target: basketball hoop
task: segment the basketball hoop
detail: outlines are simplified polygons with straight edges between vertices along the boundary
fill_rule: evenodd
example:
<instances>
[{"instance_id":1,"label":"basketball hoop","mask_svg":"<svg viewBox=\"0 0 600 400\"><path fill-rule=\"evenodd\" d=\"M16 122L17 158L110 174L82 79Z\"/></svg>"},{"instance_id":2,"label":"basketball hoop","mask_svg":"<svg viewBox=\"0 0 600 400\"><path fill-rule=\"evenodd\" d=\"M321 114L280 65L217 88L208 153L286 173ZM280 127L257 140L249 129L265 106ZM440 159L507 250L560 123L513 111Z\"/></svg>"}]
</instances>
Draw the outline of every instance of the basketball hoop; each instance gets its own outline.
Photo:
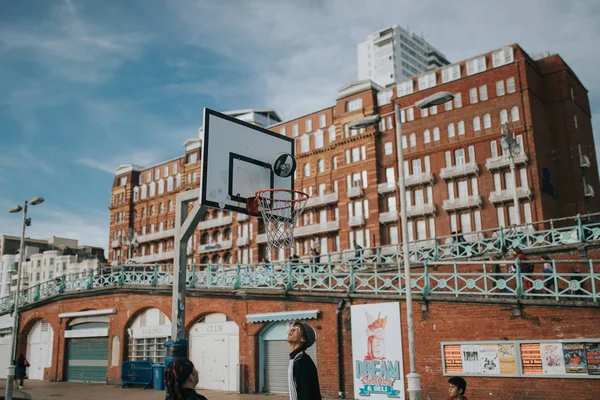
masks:
<instances>
[{"instance_id":1,"label":"basketball hoop","mask_svg":"<svg viewBox=\"0 0 600 400\"><path fill-rule=\"evenodd\" d=\"M248 199L247 207L249 214L257 216L260 214L265 224L265 228L267 236L267 254L270 254L273 249L290 248L294 248L294 229L296 222L304 210L309 196L305 193L296 190L280 189L267 189L257 191L255 196Z\"/></svg>"}]
</instances>

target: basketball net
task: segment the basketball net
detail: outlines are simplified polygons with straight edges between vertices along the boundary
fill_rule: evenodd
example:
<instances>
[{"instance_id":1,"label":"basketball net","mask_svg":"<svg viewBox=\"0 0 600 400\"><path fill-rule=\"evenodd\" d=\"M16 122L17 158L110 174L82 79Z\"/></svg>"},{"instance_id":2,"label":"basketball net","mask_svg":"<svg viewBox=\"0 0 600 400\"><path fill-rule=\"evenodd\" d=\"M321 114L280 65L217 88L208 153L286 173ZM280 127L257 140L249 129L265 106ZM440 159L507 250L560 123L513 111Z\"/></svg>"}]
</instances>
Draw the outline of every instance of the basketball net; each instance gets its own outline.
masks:
<instances>
[{"instance_id":1,"label":"basketball net","mask_svg":"<svg viewBox=\"0 0 600 400\"><path fill-rule=\"evenodd\" d=\"M298 191L282 189L269 189L256 192L253 205L254 212L260 213L264 222L267 239L267 254L270 255L272 250L286 248L294 249L294 228L298 219L302 214L305 208L309 196L305 193Z\"/></svg>"}]
</instances>

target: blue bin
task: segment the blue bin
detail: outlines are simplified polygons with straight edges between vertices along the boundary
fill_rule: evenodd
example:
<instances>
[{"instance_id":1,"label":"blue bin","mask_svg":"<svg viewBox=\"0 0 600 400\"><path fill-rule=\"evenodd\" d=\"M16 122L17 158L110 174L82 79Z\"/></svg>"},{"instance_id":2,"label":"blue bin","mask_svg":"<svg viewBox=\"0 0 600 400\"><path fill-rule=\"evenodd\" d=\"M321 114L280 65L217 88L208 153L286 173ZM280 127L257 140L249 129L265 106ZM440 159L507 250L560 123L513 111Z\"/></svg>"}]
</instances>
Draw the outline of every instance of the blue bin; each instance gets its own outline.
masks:
<instances>
[{"instance_id":1,"label":"blue bin","mask_svg":"<svg viewBox=\"0 0 600 400\"><path fill-rule=\"evenodd\" d=\"M164 376L165 366L162 364L154 364L152 365L153 375L153 382L154 390L164 390Z\"/></svg>"}]
</instances>

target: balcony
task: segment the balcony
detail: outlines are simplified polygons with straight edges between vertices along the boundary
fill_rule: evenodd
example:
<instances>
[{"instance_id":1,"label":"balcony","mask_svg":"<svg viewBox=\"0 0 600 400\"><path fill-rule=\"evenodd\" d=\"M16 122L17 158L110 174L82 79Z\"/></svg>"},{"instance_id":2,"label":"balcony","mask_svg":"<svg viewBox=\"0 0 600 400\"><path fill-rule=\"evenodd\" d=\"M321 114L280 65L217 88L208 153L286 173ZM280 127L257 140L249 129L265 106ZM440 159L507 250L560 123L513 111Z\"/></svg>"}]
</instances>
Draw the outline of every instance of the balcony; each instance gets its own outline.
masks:
<instances>
[{"instance_id":1,"label":"balcony","mask_svg":"<svg viewBox=\"0 0 600 400\"><path fill-rule=\"evenodd\" d=\"M329 194L320 195L318 196L309 198L306 204L306 208L310 208L324 205L332 203L336 203L338 200L338 194L336 193L331 193Z\"/></svg>"},{"instance_id":2,"label":"balcony","mask_svg":"<svg viewBox=\"0 0 600 400\"><path fill-rule=\"evenodd\" d=\"M595 193L593 188L591 185L587 184L585 184L584 187L584 196L587 197L594 197Z\"/></svg>"},{"instance_id":3,"label":"balcony","mask_svg":"<svg viewBox=\"0 0 600 400\"><path fill-rule=\"evenodd\" d=\"M132 258L131 261L138 263L150 263L167 260L172 259L174 259L174 251L166 251L168 252L164 252L157 254L148 255Z\"/></svg>"},{"instance_id":4,"label":"balcony","mask_svg":"<svg viewBox=\"0 0 600 400\"><path fill-rule=\"evenodd\" d=\"M363 194L363 188L360 186L354 186L350 188L349 188L347 194L349 198L361 197Z\"/></svg>"},{"instance_id":5,"label":"balcony","mask_svg":"<svg viewBox=\"0 0 600 400\"><path fill-rule=\"evenodd\" d=\"M409 175L405 177L405 185L406 187L410 187L425 184L432 184L434 180L433 174L430 172L422 172L418 174Z\"/></svg>"},{"instance_id":6,"label":"balcony","mask_svg":"<svg viewBox=\"0 0 600 400\"><path fill-rule=\"evenodd\" d=\"M239 247L243 247L249 245L250 241L249 237L247 236L240 236L242 237L238 237L236 241L236 246Z\"/></svg>"},{"instance_id":7,"label":"balcony","mask_svg":"<svg viewBox=\"0 0 600 400\"><path fill-rule=\"evenodd\" d=\"M222 241L218 243L213 243L200 245L198 249L198 253L205 253L222 250L231 249L233 244L231 240L225 240L227 241Z\"/></svg>"},{"instance_id":8,"label":"balcony","mask_svg":"<svg viewBox=\"0 0 600 400\"><path fill-rule=\"evenodd\" d=\"M377 190L379 194L383 194L393 192L395 192L396 188L396 183L394 182L386 182L378 184L377 189Z\"/></svg>"},{"instance_id":9,"label":"balcony","mask_svg":"<svg viewBox=\"0 0 600 400\"><path fill-rule=\"evenodd\" d=\"M348 222L348 226L353 227L364 226L365 224L365 220L364 216L360 215L356 216L353 216L349 217Z\"/></svg>"},{"instance_id":10,"label":"balcony","mask_svg":"<svg viewBox=\"0 0 600 400\"><path fill-rule=\"evenodd\" d=\"M201 222L198 225L198 229L201 230L208 229L231 224L233 219L231 215L230 215L223 217L209 220Z\"/></svg>"},{"instance_id":11,"label":"balcony","mask_svg":"<svg viewBox=\"0 0 600 400\"><path fill-rule=\"evenodd\" d=\"M379 222L382 223L396 222L398 219L398 211L387 211L389 212L380 213L379 216Z\"/></svg>"},{"instance_id":12,"label":"balcony","mask_svg":"<svg viewBox=\"0 0 600 400\"><path fill-rule=\"evenodd\" d=\"M500 156L498 157L494 157L486 159L486 168L491 171L511 166L510 165L510 158L507 156ZM527 155L525 153L521 153L513 158L515 165L518 165L527 163L528 159Z\"/></svg>"},{"instance_id":13,"label":"balcony","mask_svg":"<svg viewBox=\"0 0 600 400\"><path fill-rule=\"evenodd\" d=\"M160 239L166 238L170 238L175 236L175 229L169 229L171 230L166 230L138 236L137 239L138 242L141 243L147 242Z\"/></svg>"},{"instance_id":14,"label":"balcony","mask_svg":"<svg viewBox=\"0 0 600 400\"><path fill-rule=\"evenodd\" d=\"M477 175L479 171L478 165L475 163L469 163L465 164L462 164L451 167L446 167L441 169L440 176L443 180L473 175Z\"/></svg>"},{"instance_id":15,"label":"balcony","mask_svg":"<svg viewBox=\"0 0 600 400\"><path fill-rule=\"evenodd\" d=\"M393 32L389 32L381 35L373 40L373 44L378 46L382 46L393 41Z\"/></svg>"},{"instance_id":16,"label":"balcony","mask_svg":"<svg viewBox=\"0 0 600 400\"><path fill-rule=\"evenodd\" d=\"M111 248L117 248L121 247L121 241L118 239L116 239L111 242Z\"/></svg>"},{"instance_id":17,"label":"balcony","mask_svg":"<svg viewBox=\"0 0 600 400\"><path fill-rule=\"evenodd\" d=\"M246 214L238 213L237 216L237 221L239 222L248 221L250 217Z\"/></svg>"},{"instance_id":18,"label":"balcony","mask_svg":"<svg viewBox=\"0 0 600 400\"><path fill-rule=\"evenodd\" d=\"M436 210L435 205L433 204L417 204L419 205L414 205L407 207L407 216L408 218L434 214Z\"/></svg>"},{"instance_id":19,"label":"balcony","mask_svg":"<svg viewBox=\"0 0 600 400\"><path fill-rule=\"evenodd\" d=\"M443 205L443 209L446 211L455 211L477 207L480 207L482 202L481 196L477 196L459 197L460 198L450 199L444 200Z\"/></svg>"},{"instance_id":20,"label":"balcony","mask_svg":"<svg viewBox=\"0 0 600 400\"><path fill-rule=\"evenodd\" d=\"M513 201L513 188L503 190L491 192L488 200L492 203L499 203L507 201ZM517 198L531 198L531 190L527 187L521 187L517 188Z\"/></svg>"}]
</instances>

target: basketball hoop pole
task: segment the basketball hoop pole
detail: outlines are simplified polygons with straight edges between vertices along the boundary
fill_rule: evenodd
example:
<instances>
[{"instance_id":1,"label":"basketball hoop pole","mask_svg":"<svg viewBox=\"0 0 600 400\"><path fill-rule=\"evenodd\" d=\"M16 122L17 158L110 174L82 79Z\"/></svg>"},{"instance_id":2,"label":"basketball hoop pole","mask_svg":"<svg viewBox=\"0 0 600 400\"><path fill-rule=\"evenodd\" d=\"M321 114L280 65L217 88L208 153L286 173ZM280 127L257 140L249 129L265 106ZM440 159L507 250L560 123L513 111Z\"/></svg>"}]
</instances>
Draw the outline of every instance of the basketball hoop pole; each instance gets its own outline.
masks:
<instances>
[{"instance_id":1,"label":"basketball hoop pole","mask_svg":"<svg viewBox=\"0 0 600 400\"><path fill-rule=\"evenodd\" d=\"M174 262L174 276L172 300L171 333L171 340L185 339L185 316L187 269L187 244L196 227L207 210L207 206L201 206L198 201L199 195L197 191L188 191L178 194L176 198L175 237ZM188 206L190 202L195 202L193 209L188 213Z\"/></svg>"}]
</instances>

